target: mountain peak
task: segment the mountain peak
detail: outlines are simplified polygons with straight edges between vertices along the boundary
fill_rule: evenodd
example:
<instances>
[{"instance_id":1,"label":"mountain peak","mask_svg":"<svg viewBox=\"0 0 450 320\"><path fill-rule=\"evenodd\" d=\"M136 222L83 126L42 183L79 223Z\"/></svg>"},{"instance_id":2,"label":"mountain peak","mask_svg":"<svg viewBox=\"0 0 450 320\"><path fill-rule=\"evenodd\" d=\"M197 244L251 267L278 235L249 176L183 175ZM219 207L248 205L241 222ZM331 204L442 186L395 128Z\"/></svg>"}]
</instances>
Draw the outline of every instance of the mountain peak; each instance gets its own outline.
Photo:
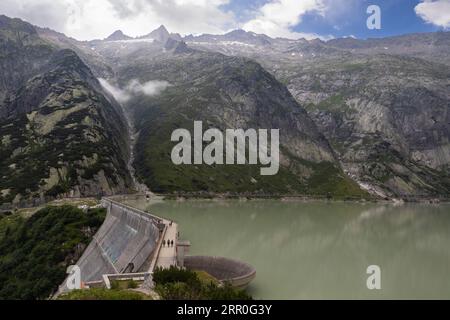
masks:
<instances>
[{"instance_id":1,"label":"mountain peak","mask_svg":"<svg viewBox=\"0 0 450 320\"><path fill-rule=\"evenodd\" d=\"M113 41L128 40L132 39L132 38L124 34L121 30L118 30L113 33L107 38L105 40L109 41Z\"/></svg>"},{"instance_id":2,"label":"mountain peak","mask_svg":"<svg viewBox=\"0 0 450 320\"><path fill-rule=\"evenodd\" d=\"M265 35L257 34L253 32L242 30L244 29L236 29L222 36L226 39L234 41L240 41L253 44L264 45L270 44L271 38Z\"/></svg>"},{"instance_id":3,"label":"mountain peak","mask_svg":"<svg viewBox=\"0 0 450 320\"><path fill-rule=\"evenodd\" d=\"M226 34L231 35L245 35L250 34L250 33L242 29L237 29L232 31L231 31L228 33Z\"/></svg>"},{"instance_id":4,"label":"mountain peak","mask_svg":"<svg viewBox=\"0 0 450 320\"><path fill-rule=\"evenodd\" d=\"M167 29L164 25L160 25L160 27L155 30L154 29L154 33L156 31L167 33L169 33Z\"/></svg>"},{"instance_id":5,"label":"mountain peak","mask_svg":"<svg viewBox=\"0 0 450 320\"><path fill-rule=\"evenodd\" d=\"M156 40L164 44L165 44L170 37L170 34L164 25L161 25L161 26L153 31L149 34L142 37L142 38L147 39L151 39Z\"/></svg>"}]
</instances>

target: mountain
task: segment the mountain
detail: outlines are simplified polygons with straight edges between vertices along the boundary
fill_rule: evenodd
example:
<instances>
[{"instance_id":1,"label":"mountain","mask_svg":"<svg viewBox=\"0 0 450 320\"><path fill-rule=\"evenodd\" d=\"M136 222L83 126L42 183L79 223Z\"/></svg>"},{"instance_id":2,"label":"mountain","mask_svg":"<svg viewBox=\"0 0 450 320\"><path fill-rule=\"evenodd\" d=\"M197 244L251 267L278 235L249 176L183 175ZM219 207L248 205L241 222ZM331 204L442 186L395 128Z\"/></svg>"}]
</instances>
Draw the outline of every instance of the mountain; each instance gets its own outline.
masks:
<instances>
[{"instance_id":1,"label":"mountain","mask_svg":"<svg viewBox=\"0 0 450 320\"><path fill-rule=\"evenodd\" d=\"M311 60L318 58L342 57L348 54L355 55L361 54L366 55L373 55L386 54L420 58L429 61L450 65L450 32L442 32L410 34L392 37L369 39L342 38L325 41L318 39L308 41L304 39L295 40L279 38L273 39L267 36L241 30L236 30L223 35L213 35L187 36L183 40L193 47L206 50L220 52L226 54L245 55L262 61L263 57L271 62L290 59L298 61Z\"/></svg>"},{"instance_id":2,"label":"mountain","mask_svg":"<svg viewBox=\"0 0 450 320\"><path fill-rule=\"evenodd\" d=\"M133 186L136 178L158 193L190 193L208 195L219 193L273 196L290 195L331 196L342 198L368 198L368 193L381 198L425 199L448 196L450 188L450 66L448 56L449 33L417 34L381 39L289 40L238 30L222 35L181 36L171 33L163 26L144 37L131 39L118 32L104 40L81 42L51 30L34 27L19 20L0 17L0 133L2 154L10 155L1 159L0 203L63 194L86 195L124 192ZM281 129L281 169L277 176L260 176L259 167L246 165L216 166L174 166L170 158L172 148L171 133L178 128L192 129L194 121L203 121L205 128ZM102 84L111 91L107 93L96 78L103 78Z\"/></svg>"},{"instance_id":3,"label":"mountain","mask_svg":"<svg viewBox=\"0 0 450 320\"><path fill-rule=\"evenodd\" d=\"M170 84L165 90L156 95L135 94L123 107L130 112L139 135L137 140L135 166L139 177L155 192L170 193L195 193L205 194L220 193L262 195L306 194L319 196L330 195L338 197L366 197L365 193L349 178L345 175L328 143L306 112L293 98L286 88L258 64L250 60L190 49L182 42L170 51L154 43L143 48L133 43L134 51L128 48L120 50L110 48L117 54L111 58L117 62L116 79L109 79L124 89L132 80L143 84L155 81L164 81ZM202 120L207 126L223 130L231 128L257 128L266 129L279 128L281 132L281 169L279 175L272 177L261 177L258 166L242 165L220 166L194 165L175 166L172 162L170 156L173 145L170 138L173 131L180 128L192 129L195 120Z\"/></svg>"},{"instance_id":4,"label":"mountain","mask_svg":"<svg viewBox=\"0 0 450 320\"><path fill-rule=\"evenodd\" d=\"M258 64L250 60L192 49L185 42L169 38L165 44L160 41L148 41L142 38L118 44L104 41L92 42L92 47L105 58L108 64L114 67L115 76L108 79L116 91L163 82L168 84L166 89L152 95L134 91L124 103L124 107L136 130L135 166L138 177L149 186L152 191L166 193L198 193L202 194L223 193L270 195L292 194L346 197L367 197L354 181L345 175L327 141L307 114L304 108L295 101L285 87ZM257 128L266 129L279 128L283 133L281 138L282 150L282 166L280 174L274 177L260 177L259 167L246 165L209 167L205 165L195 166L175 166L169 157L174 145L170 140L172 131L183 127L191 129L195 120L200 120L211 126L224 130L230 128Z\"/></svg>"},{"instance_id":5,"label":"mountain","mask_svg":"<svg viewBox=\"0 0 450 320\"><path fill-rule=\"evenodd\" d=\"M350 175L380 195L388 197L428 197L448 194L450 187L449 166L450 162L449 127L450 91L450 68L419 59L387 55L358 58L352 57L338 61L319 62L305 70L301 67L293 71L294 77L289 87L296 97L306 105L309 113L339 155L344 167Z\"/></svg>"},{"instance_id":6,"label":"mountain","mask_svg":"<svg viewBox=\"0 0 450 320\"><path fill-rule=\"evenodd\" d=\"M269 45L275 41L266 35L258 34L251 32L247 32L243 30L239 29L230 32L223 35L217 35L205 34L197 36L190 35L184 38L185 41L190 42L194 42L200 44L206 44L210 43L215 44L223 44L227 45L234 44L259 45L262 46Z\"/></svg>"},{"instance_id":7,"label":"mountain","mask_svg":"<svg viewBox=\"0 0 450 320\"><path fill-rule=\"evenodd\" d=\"M240 33L229 43L224 43L221 38L208 37L186 38L187 45L201 50L251 58L259 62L281 82L285 84L299 103L306 107L309 115L329 141L347 174L363 188L380 197L425 198L447 196L450 189L450 139L449 116L450 102L449 32L418 34L382 39L359 40L350 38L329 41L273 39L270 44L256 45Z\"/></svg>"},{"instance_id":8,"label":"mountain","mask_svg":"<svg viewBox=\"0 0 450 320\"><path fill-rule=\"evenodd\" d=\"M115 32L105 39L105 41L119 41L130 40L133 38L124 34L121 30L120 30L115 31Z\"/></svg>"},{"instance_id":9,"label":"mountain","mask_svg":"<svg viewBox=\"0 0 450 320\"><path fill-rule=\"evenodd\" d=\"M158 41L164 45L171 36L167 29L166 30L165 26L161 25L159 28L146 35L140 38L145 39L152 39Z\"/></svg>"},{"instance_id":10,"label":"mountain","mask_svg":"<svg viewBox=\"0 0 450 320\"><path fill-rule=\"evenodd\" d=\"M59 48L41 37L33 26L20 20L0 16L0 149L1 153L0 164L1 177L0 182L0 203L26 204L35 201L41 202L45 199L61 195L86 196L124 192L131 187L131 179L127 169L128 153L128 129L120 107L110 95L104 91L97 79L74 51Z\"/></svg>"},{"instance_id":11,"label":"mountain","mask_svg":"<svg viewBox=\"0 0 450 320\"><path fill-rule=\"evenodd\" d=\"M325 43L329 46L345 50L349 50L353 53L360 53L372 55L379 54L385 54L407 56L419 58L434 62L450 65L450 32L436 32L432 33L427 33L411 34L385 38L364 40L351 38L339 39L334 39Z\"/></svg>"},{"instance_id":12,"label":"mountain","mask_svg":"<svg viewBox=\"0 0 450 320\"><path fill-rule=\"evenodd\" d=\"M37 32L40 39L58 49L69 49L77 53L77 54L82 60L91 70L96 77L107 78L113 75L112 68L105 61L104 57L91 48L93 48L89 42L84 42L68 37L63 34L47 28L33 27Z\"/></svg>"}]
</instances>

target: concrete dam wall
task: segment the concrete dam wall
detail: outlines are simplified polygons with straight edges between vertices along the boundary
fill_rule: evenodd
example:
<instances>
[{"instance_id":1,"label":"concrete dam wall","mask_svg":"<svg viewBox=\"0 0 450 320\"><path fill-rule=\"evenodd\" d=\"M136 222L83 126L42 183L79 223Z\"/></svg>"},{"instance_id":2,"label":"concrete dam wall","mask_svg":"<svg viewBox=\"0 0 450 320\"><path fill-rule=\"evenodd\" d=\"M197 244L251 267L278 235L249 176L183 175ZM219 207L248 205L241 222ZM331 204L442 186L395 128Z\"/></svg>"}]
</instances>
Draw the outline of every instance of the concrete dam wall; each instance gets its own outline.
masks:
<instances>
[{"instance_id":1,"label":"concrete dam wall","mask_svg":"<svg viewBox=\"0 0 450 320\"><path fill-rule=\"evenodd\" d=\"M81 272L81 282L86 282L101 281L104 274L116 274L136 272L148 272L151 267L152 261L155 257L161 235L160 226L162 221L157 218L127 206L105 198L101 203L107 208L108 213L104 223L80 259L77 264L80 268Z\"/></svg>"}]
</instances>

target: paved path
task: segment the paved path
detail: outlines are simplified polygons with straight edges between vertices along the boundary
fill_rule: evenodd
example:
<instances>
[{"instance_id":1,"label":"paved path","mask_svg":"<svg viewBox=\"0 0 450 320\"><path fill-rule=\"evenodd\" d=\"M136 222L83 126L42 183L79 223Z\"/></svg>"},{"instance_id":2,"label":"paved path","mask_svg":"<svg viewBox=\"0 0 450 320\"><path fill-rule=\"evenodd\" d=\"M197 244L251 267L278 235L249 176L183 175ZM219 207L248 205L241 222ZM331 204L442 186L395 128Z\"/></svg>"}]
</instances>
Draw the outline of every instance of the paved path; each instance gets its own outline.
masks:
<instances>
[{"instance_id":1,"label":"paved path","mask_svg":"<svg viewBox=\"0 0 450 320\"><path fill-rule=\"evenodd\" d=\"M156 263L156 267L169 268L177 265L177 245L178 225L167 220L164 220L164 222L167 226L166 232L164 236L165 245L161 247ZM169 241L173 241L174 245L172 246L168 246Z\"/></svg>"}]
</instances>

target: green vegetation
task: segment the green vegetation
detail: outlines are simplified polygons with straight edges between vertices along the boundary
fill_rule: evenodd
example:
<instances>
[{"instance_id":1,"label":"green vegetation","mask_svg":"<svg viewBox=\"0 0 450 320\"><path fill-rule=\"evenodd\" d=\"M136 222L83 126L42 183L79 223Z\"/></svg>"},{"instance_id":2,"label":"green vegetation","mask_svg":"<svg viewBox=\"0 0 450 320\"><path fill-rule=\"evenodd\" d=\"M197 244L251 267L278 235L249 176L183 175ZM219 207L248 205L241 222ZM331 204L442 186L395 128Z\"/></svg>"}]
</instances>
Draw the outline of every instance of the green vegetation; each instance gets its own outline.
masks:
<instances>
[{"instance_id":1,"label":"green vegetation","mask_svg":"<svg viewBox=\"0 0 450 320\"><path fill-rule=\"evenodd\" d=\"M332 197L343 197L360 198L364 192L360 190L357 184L347 179L337 163L334 171L329 170L329 164L313 164L300 162L282 149L283 164L290 163L282 167L276 176L261 176L259 165L174 165L171 160L171 152L176 143L171 141L171 136L174 130L184 128L192 132L194 120L202 120L205 127L225 130L237 123L246 128L266 128L275 123L281 127L281 132L289 132L298 139L304 139L301 135L294 132L295 123L289 119L298 117L298 121L308 123L304 114L286 89L258 65L244 59L197 53L188 57L169 57L160 61L151 61L146 65L133 63L120 70L121 81L124 85L131 77L145 79L151 73L153 77L167 80L173 85L157 96L149 97L140 96L129 101L127 105L132 110L139 137L136 143L135 162L136 173L140 180L147 185L155 192L171 197L183 196L190 197L208 197L222 194L228 197L246 196L251 197L312 196L326 197L330 191ZM322 168L332 175L308 181L313 175L315 168ZM295 143L282 138L281 147L293 151ZM322 181L328 178L332 186L324 190ZM335 97L330 103L344 103L344 97ZM303 135L313 134L306 127ZM321 144L315 138L311 138L312 143ZM312 158L307 154L309 150L304 150L306 158Z\"/></svg>"},{"instance_id":2,"label":"green vegetation","mask_svg":"<svg viewBox=\"0 0 450 320\"><path fill-rule=\"evenodd\" d=\"M6 234L9 234L13 229L17 227L18 224L22 221L22 217L18 214L14 214L10 212L6 213L0 213L0 242Z\"/></svg>"},{"instance_id":3,"label":"green vegetation","mask_svg":"<svg viewBox=\"0 0 450 320\"><path fill-rule=\"evenodd\" d=\"M345 199L349 200L356 199L368 199L371 197L364 191L350 178L343 172L330 163L325 162L314 166L316 169L313 174L308 180L308 190L311 195L321 195L325 194L329 197L340 199Z\"/></svg>"},{"instance_id":4,"label":"green vegetation","mask_svg":"<svg viewBox=\"0 0 450 320\"><path fill-rule=\"evenodd\" d=\"M139 287L139 283L137 281L131 280L116 280L111 282L111 289L115 290L130 289L135 289Z\"/></svg>"},{"instance_id":5,"label":"green vegetation","mask_svg":"<svg viewBox=\"0 0 450 320\"><path fill-rule=\"evenodd\" d=\"M38 196L45 185L45 181L50 175L50 168L59 169L58 183L47 191L45 195L53 198L68 192L72 187L79 184L79 177L88 180L93 179L95 174L103 170L107 178L116 183L116 176L127 177L126 165L120 156L115 158L110 155L120 155L121 151L113 138L105 136L96 130L92 131L89 126L83 124L83 119L90 118L94 121L105 123L103 119L92 113L90 109L85 109L71 115L57 124L53 131L43 137L31 129L27 129L28 120L25 115L20 116L13 122L13 126L0 125L0 137L9 136L8 144L0 144L0 152L9 156L0 158L0 167L3 177L0 181L0 190L10 190L5 197L0 196L0 203L12 202L18 193L24 197L31 196ZM83 159L90 159L96 157L100 160L88 167L83 163ZM89 135L102 137L98 142L89 141L87 137L87 131Z\"/></svg>"},{"instance_id":6,"label":"green vegetation","mask_svg":"<svg viewBox=\"0 0 450 320\"><path fill-rule=\"evenodd\" d=\"M246 165L183 165L177 166L172 163L170 156L174 145L170 138L172 131L176 128L186 128L192 131L192 122L177 117L165 123L161 121L151 121L143 126L137 145L137 156L135 164L138 174L154 192L169 194L196 194L201 196L218 193L224 193L240 195L259 196L307 195L322 197L329 195L338 198L344 198L348 197L357 199L368 196L358 185L349 178L338 168L331 163L314 163L295 158L281 145L281 152L293 159L291 168L282 167L276 176L260 176L260 166ZM311 177L308 172L316 171ZM164 118L159 115L151 118Z\"/></svg>"},{"instance_id":7,"label":"green vegetation","mask_svg":"<svg viewBox=\"0 0 450 320\"><path fill-rule=\"evenodd\" d=\"M341 94L337 94L330 97L322 101L316 105L311 103L306 105L306 109L310 111L324 111L333 112L339 114L352 113L357 112L350 108L346 101L345 97Z\"/></svg>"},{"instance_id":8,"label":"green vegetation","mask_svg":"<svg viewBox=\"0 0 450 320\"><path fill-rule=\"evenodd\" d=\"M117 289L111 289L111 290L100 288L93 288L91 289L79 290L75 290L67 294L60 296L57 300L88 300L92 301L97 300L151 300L151 297L142 293L133 291Z\"/></svg>"},{"instance_id":9,"label":"green vegetation","mask_svg":"<svg viewBox=\"0 0 450 320\"><path fill-rule=\"evenodd\" d=\"M153 279L156 285L156 292L165 300L250 300L252 299L245 291L233 289L230 285L219 286L212 278L210 281L203 275L201 279L198 273L193 271L179 269L175 267L171 267L170 269L159 269L155 271Z\"/></svg>"},{"instance_id":10,"label":"green vegetation","mask_svg":"<svg viewBox=\"0 0 450 320\"><path fill-rule=\"evenodd\" d=\"M126 184L128 176L125 152L126 146L126 127L123 119L115 108L97 89L93 84L96 80L89 69L73 51L67 50L60 51L44 46L45 41L41 40L32 26L22 22L1 17L0 43L6 44L0 48L0 58L4 52L8 57L4 59L2 71L6 80L21 79L21 83L14 83L17 91L5 92L14 99L6 101L5 109L11 106L12 114L7 118L2 116L0 120L0 169L2 175L0 182L0 204L23 200L39 199L43 196L54 198L71 190L77 185L89 186L80 190L92 190L89 185L97 174L103 170L109 186L119 185L122 179ZM97 183L102 188L103 184Z\"/></svg>"},{"instance_id":11,"label":"green vegetation","mask_svg":"<svg viewBox=\"0 0 450 320\"><path fill-rule=\"evenodd\" d=\"M199 280L206 285L208 285L212 283L216 285L219 285L220 283L219 281L208 273L204 271L199 271L195 270L194 272L195 272Z\"/></svg>"},{"instance_id":12,"label":"green vegetation","mask_svg":"<svg viewBox=\"0 0 450 320\"><path fill-rule=\"evenodd\" d=\"M14 223L8 223L5 230L0 236L0 299L17 299L24 300L47 299L65 279L67 267L77 261L97 230L103 223L106 213L104 209L96 209L90 210L86 213L74 207L67 206L48 207L41 210L28 219L16 217ZM1 226L5 220L9 218L3 218L0 222Z\"/></svg>"}]
</instances>

